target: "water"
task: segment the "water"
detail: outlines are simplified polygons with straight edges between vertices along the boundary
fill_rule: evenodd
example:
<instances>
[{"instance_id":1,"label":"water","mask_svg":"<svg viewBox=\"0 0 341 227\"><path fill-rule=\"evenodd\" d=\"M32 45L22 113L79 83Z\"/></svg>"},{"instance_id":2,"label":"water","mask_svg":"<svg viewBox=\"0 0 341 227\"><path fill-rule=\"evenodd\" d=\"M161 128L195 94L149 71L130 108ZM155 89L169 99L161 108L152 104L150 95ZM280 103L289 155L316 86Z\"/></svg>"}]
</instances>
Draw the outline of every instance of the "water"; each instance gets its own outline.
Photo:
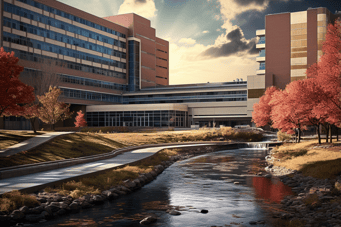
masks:
<instances>
[{"instance_id":1,"label":"water","mask_svg":"<svg viewBox=\"0 0 341 227\"><path fill-rule=\"evenodd\" d=\"M136 192L118 199L90 209L83 210L79 213L61 217L38 225L43 226L118 226L127 227L140 226L139 221L149 214L155 214L158 218L157 222L149 226L184 226L188 227L237 225L248 226L250 221L257 221L267 219L259 203L264 200L271 203L278 203L283 196L291 193L291 189L278 181L262 177L256 177L248 172L250 166L256 163L257 158L263 160L266 154L266 149L243 148L234 150L225 150L196 157L176 163L167 169L152 182ZM178 216L172 216L164 211L171 207L175 207L182 213ZM207 214L199 213L203 209L209 210Z\"/></svg>"}]
</instances>

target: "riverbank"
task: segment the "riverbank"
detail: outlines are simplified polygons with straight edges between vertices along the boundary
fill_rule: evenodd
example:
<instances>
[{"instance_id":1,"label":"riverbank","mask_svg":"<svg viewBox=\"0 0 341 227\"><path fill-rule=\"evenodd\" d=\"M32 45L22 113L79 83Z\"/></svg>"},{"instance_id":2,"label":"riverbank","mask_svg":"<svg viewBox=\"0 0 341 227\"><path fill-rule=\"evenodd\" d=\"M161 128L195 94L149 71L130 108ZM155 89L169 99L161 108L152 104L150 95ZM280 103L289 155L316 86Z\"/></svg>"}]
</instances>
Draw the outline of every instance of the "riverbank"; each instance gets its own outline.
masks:
<instances>
[{"instance_id":1,"label":"riverbank","mask_svg":"<svg viewBox=\"0 0 341 227\"><path fill-rule=\"evenodd\" d=\"M161 157L152 157L148 159L120 169L118 171L125 173L120 179L114 182L109 182L113 186L104 190L100 190L92 187L92 191L87 188L83 188L82 181L76 182L69 182L63 185L59 188L54 189L48 188L36 194L25 195L24 198L30 197L31 201L30 206L25 206L17 207L13 212L10 208L7 212L0 213L0 221L8 226L16 225L21 226L31 223L42 222L70 213L75 213L87 208L103 203L107 200L112 200L139 189L144 185L150 182L166 168L176 161L189 158L198 155L215 151L220 148L204 147L199 148L186 148L173 150L168 150L162 153L160 151ZM11 206L10 200L12 196L12 202L23 198L19 192L12 192L2 197L8 199L6 204ZM143 169L146 171L135 171L135 174L128 174L128 169L131 171L136 168L140 170ZM91 191L91 193L83 193L87 191ZM2 200L2 206L6 205ZM96 180L96 177L91 178ZM34 200L38 201L35 204Z\"/></svg>"},{"instance_id":2,"label":"riverbank","mask_svg":"<svg viewBox=\"0 0 341 227\"><path fill-rule=\"evenodd\" d=\"M307 141L300 144L285 144L280 147L273 149L266 158L268 166L264 169L274 177L278 177L283 183L291 187L295 194L284 198L279 206L280 212L272 211L271 214L274 219L273 226L303 226L307 227L318 226L334 227L341 226L341 194L340 155L340 143L318 145L316 141Z\"/></svg>"}]
</instances>

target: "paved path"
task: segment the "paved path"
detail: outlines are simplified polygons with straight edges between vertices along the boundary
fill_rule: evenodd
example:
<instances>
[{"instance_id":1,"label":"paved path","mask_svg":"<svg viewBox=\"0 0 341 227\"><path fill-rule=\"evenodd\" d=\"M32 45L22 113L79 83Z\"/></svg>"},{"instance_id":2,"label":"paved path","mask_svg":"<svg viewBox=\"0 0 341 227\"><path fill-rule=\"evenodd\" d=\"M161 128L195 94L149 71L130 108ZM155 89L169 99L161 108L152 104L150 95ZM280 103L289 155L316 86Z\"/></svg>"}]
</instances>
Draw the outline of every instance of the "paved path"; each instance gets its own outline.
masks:
<instances>
[{"instance_id":1,"label":"paved path","mask_svg":"<svg viewBox=\"0 0 341 227\"><path fill-rule=\"evenodd\" d=\"M6 156L13 155L20 152L29 150L46 142L60 135L68 134L74 132L53 132L49 133L46 133L42 135L39 135L24 141L20 143L14 145L8 148L1 150L0 151L0 157L4 157Z\"/></svg>"},{"instance_id":2,"label":"paved path","mask_svg":"<svg viewBox=\"0 0 341 227\"><path fill-rule=\"evenodd\" d=\"M161 150L165 148L185 147L194 146L200 146L211 145L209 144L191 144L187 145L176 145L159 147L155 147L139 149L124 153L112 158L84 164L77 165L70 167L47 171L23 176L11 178L0 180L0 194L13 190L24 190L28 192L32 192L37 190L41 190L54 182L69 180L73 179L80 176L97 172L110 169L137 161L151 156Z\"/></svg>"}]
</instances>

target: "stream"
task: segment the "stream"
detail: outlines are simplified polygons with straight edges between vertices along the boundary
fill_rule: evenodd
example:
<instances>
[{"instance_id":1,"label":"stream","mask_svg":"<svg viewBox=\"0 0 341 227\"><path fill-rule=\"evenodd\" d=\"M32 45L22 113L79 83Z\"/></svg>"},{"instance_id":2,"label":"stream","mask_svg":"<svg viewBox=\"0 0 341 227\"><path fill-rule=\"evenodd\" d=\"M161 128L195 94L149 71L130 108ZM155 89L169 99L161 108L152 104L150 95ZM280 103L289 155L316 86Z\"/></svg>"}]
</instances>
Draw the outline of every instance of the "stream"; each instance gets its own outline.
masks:
<instances>
[{"instance_id":1,"label":"stream","mask_svg":"<svg viewBox=\"0 0 341 227\"><path fill-rule=\"evenodd\" d=\"M157 215L158 221L148 226L160 226L164 227L173 226L177 227L222 226L253 226L249 222L266 220L266 214L259 204L261 200L270 203L279 203L284 195L292 194L291 188L274 178L267 178L253 175L249 171L251 166L255 164L257 160L263 160L268 151L258 144L255 148L244 148L229 150L224 150L195 157L175 163L168 168L153 181L137 191L113 201L107 201L102 205L98 205L92 208L83 210L79 213L61 217L33 226L120 226L125 227L144 226L138 223L149 214ZM182 215L171 215L165 212L171 207L176 208ZM199 212L204 209L209 211L206 214ZM256 225L259 226L270 226L269 223Z\"/></svg>"}]
</instances>

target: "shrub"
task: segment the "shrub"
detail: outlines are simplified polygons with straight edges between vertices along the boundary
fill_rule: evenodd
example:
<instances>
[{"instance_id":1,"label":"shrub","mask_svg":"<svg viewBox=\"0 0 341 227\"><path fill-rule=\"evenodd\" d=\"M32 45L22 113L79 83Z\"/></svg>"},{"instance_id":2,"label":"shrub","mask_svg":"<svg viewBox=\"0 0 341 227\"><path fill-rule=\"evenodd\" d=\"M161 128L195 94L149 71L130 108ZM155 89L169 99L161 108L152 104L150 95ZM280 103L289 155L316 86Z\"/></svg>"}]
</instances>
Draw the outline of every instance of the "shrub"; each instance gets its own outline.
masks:
<instances>
[{"instance_id":1,"label":"shrub","mask_svg":"<svg viewBox=\"0 0 341 227\"><path fill-rule=\"evenodd\" d=\"M40 202L36 200L36 198L34 196L23 194L22 195L20 191L14 190L10 192L8 192L2 195L2 198L0 198L0 207L1 211L10 213L10 212L23 206L32 207L36 207L34 206L40 205Z\"/></svg>"},{"instance_id":2,"label":"shrub","mask_svg":"<svg viewBox=\"0 0 341 227\"><path fill-rule=\"evenodd\" d=\"M291 139L291 135L286 133L287 132L283 132L279 131L277 133L277 137L279 141L290 141Z\"/></svg>"}]
</instances>

